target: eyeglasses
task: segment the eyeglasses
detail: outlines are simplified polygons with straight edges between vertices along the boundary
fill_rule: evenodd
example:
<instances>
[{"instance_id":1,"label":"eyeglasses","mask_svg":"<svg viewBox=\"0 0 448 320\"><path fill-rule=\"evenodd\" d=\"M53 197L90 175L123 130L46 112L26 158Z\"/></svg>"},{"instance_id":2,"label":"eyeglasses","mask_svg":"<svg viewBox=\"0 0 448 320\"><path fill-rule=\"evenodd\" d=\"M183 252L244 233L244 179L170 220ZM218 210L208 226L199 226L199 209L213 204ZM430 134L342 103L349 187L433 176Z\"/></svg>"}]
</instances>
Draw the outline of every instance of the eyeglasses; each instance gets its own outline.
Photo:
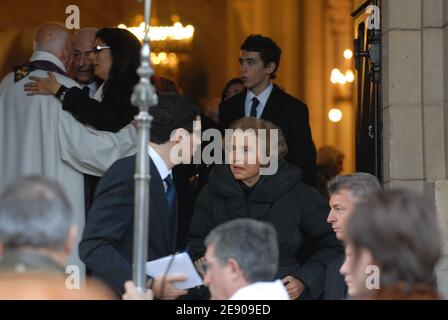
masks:
<instances>
[{"instance_id":1,"label":"eyeglasses","mask_svg":"<svg viewBox=\"0 0 448 320\"><path fill-rule=\"evenodd\" d=\"M211 259L208 260L208 261L204 259L199 262L199 268L202 270L200 270L204 276L206 275L211 268L211 267L216 259L217 262L217 259L215 258ZM218 262L219 264L219 261Z\"/></svg>"},{"instance_id":2,"label":"eyeglasses","mask_svg":"<svg viewBox=\"0 0 448 320\"><path fill-rule=\"evenodd\" d=\"M201 260L198 265L200 273L204 276L207 274L209 267L208 263L206 262L208 261L202 260Z\"/></svg>"},{"instance_id":3,"label":"eyeglasses","mask_svg":"<svg viewBox=\"0 0 448 320\"><path fill-rule=\"evenodd\" d=\"M98 46L100 45L96 46L93 49L93 53L96 54L100 52L101 50L105 49L109 49L112 47L108 46Z\"/></svg>"}]
</instances>

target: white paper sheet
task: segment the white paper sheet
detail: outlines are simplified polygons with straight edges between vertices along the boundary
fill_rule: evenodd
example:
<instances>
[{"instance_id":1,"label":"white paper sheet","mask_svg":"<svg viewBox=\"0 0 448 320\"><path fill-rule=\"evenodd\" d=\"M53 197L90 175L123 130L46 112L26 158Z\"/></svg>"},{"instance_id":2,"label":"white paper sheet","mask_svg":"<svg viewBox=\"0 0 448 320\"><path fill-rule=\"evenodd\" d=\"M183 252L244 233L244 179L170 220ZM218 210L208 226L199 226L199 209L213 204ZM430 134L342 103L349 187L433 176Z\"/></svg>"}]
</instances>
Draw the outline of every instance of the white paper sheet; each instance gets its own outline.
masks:
<instances>
[{"instance_id":1,"label":"white paper sheet","mask_svg":"<svg viewBox=\"0 0 448 320\"><path fill-rule=\"evenodd\" d=\"M195 287L202 284L202 280L197 272L191 259L187 253L180 253L175 255L174 259L171 265L167 275L178 275L183 274L187 275L187 280L174 283L174 286L179 289L187 289ZM172 255L147 262L146 265L146 273L152 277L156 278L164 276Z\"/></svg>"}]
</instances>

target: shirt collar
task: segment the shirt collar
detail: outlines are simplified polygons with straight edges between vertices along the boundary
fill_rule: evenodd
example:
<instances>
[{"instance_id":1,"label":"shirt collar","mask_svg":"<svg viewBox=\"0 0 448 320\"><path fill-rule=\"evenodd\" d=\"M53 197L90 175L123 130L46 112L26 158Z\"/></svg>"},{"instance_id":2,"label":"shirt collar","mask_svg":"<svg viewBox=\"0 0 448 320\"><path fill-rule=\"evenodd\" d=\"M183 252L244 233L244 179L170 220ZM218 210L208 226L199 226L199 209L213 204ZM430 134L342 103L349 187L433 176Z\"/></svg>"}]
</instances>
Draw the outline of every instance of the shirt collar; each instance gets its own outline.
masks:
<instances>
[{"instance_id":1,"label":"shirt collar","mask_svg":"<svg viewBox=\"0 0 448 320\"><path fill-rule=\"evenodd\" d=\"M103 82L100 87L96 90L94 95L93 98L94 99L100 102L102 101L103 95L103 91L104 85L105 83Z\"/></svg>"},{"instance_id":2,"label":"shirt collar","mask_svg":"<svg viewBox=\"0 0 448 320\"><path fill-rule=\"evenodd\" d=\"M95 81L87 85L90 89L92 92L96 92L97 88L97 84Z\"/></svg>"},{"instance_id":3,"label":"shirt collar","mask_svg":"<svg viewBox=\"0 0 448 320\"><path fill-rule=\"evenodd\" d=\"M42 60L49 61L53 63L66 73L67 71L64 65L60 59L54 55L48 52L42 51L35 51L32 55L30 59L30 61Z\"/></svg>"},{"instance_id":4,"label":"shirt collar","mask_svg":"<svg viewBox=\"0 0 448 320\"><path fill-rule=\"evenodd\" d=\"M149 155L155 166L162 180L164 180L168 175L172 175L172 170L168 168L165 162L159 154L149 145L148 146L148 151Z\"/></svg>"},{"instance_id":5,"label":"shirt collar","mask_svg":"<svg viewBox=\"0 0 448 320\"><path fill-rule=\"evenodd\" d=\"M283 284L280 280L277 280L273 282L257 282L246 286L241 288L230 297L229 300L289 300L288 294Z\"/></svg>"},{"instance_id":6,"label":"shirt collar","mask_svg":"<svg viewBox=\"0 0 448 320\"><path fill-rule=\"evenodd\" d=\"M247 92L246 99L246 103L250 102L254 97L257 97L258 101L264 106L266 106L268 100L271 93L273 89L273 85L271 82L266 89L261 92L258 96L255 96L253 92L249 90Z\"/></svg>"},{"instance_id":7,"label":"shirt collar","mask_svg":"<svg viewBox=\"0 0 448 320\"><path fill-rule=\"evenodd\" d=\"M79 83L79 84L82 88L87 87L89 87L89 89L94 90L96 90L97 86L95 81L92 82L88 84Z\"/></svg>"},{"instance_id":8,"label":"shirt collar","mask_svg":"<svg viewBox=\"0 0 448 320\"><path fill-rule=\"evenodd\" d=\"M89 84L81 84L79 85L83 88L88 87L89 89L89 93L90 97L93 97L95 94L97 90L97 85L95 81Z\"/></svg>"}]
</instances>

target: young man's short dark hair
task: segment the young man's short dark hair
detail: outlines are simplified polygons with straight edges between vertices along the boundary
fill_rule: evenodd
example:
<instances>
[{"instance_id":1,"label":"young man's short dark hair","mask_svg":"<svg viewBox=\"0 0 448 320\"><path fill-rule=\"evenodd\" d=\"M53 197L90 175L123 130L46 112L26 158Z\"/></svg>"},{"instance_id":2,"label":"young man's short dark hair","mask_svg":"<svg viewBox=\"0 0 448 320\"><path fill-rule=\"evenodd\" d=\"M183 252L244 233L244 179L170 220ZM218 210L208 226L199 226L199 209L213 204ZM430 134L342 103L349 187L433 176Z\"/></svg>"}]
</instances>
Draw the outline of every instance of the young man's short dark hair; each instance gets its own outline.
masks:
<instances>
[{"instance_id":1,"label":"young man's short dark hair","mask_svg":"<svg viewBox=\"0 0 448 320\"><path fill-rule=\"evenodd\" d=\"M200 114L200 110L191 100L184 96L174 93L165 93L159 95L159 102L157 106L151 107L149 112L153 119L151 123L150 134L150 142L157 144L162 144L168 142L173 131L180 128L186 129L191 134L193 131L193 123Z\"/></svg>"},{"instance_id":2,"label":"young man's short dark hair","mask_svg":"<svg viewBox=\"0 0 448 320\"><path fill-rule=\"evenodd\" d=\"M271 38L260 35L249 35L241 46L241 50L259 52L261 59L266 67L272 62L276 63L276 67L271 75L271 79L276 79L276 72L279 66L281 54L282 52L280 47Z\"/></svg>"}]
</instances>

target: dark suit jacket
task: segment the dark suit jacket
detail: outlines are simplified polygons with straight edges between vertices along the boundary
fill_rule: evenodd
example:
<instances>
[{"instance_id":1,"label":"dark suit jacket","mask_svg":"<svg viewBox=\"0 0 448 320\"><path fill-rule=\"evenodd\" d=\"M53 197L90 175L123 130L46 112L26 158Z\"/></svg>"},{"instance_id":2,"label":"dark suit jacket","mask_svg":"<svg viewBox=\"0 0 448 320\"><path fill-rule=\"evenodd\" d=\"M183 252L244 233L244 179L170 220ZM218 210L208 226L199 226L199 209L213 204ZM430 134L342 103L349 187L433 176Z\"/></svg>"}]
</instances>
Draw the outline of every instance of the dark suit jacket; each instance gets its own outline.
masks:
<instances>
[{"instance_id":1,"label":"dark suit jacket","mask_svg":"<svg viewBox=\"0 0 448 320\"><path fill-rule=\"evenodd\" d=\"M327 266L326 279L325 291L325 295L324 300L342 300L346 298L347 294L347 287L344 280L344 277L340 274L340 270L345 259L345 254L340 254Z\"/></svg>"},{"instance_id":2,"label":"dark suit jacket","mask_svg":"<svg viewBox=\"0 0 448 320\"><path fill-rule=\"evenodd\" d=\"M100 181L93 204L88 216L79 249L80 258L93 273L93 275L103 281L119 295L123 294L125 281L132 279L133 236L134 212L134 188L135 156L119 159L109 168ZM176 240L177 214L173 217L168 208L166 196L161 178L155 166L151 160L150 167L151 172L150 189L150 211L148 249L148 260L156 259L170 254L174 252Z\"/></svg>"},{"instance_id":3,"label":"dark suit jacket","mask_svg":"<svg viewBox=\"0 0 448 320\"><path fill-rule=\"evenodd\" d=\"M307 105L279 89L275 84L260 119L262 119L270 121L281 128L286 139L289 151L286 160L297 165L302 169L304 182L314 186L316 173L316 150L313 141L309 121L309 114ZM236 120L245 117L245 102L247 89L239 94L221 103L219 112L220 124L222 129L229 128L230 124Z\"/></svg>"}]
</instances>

